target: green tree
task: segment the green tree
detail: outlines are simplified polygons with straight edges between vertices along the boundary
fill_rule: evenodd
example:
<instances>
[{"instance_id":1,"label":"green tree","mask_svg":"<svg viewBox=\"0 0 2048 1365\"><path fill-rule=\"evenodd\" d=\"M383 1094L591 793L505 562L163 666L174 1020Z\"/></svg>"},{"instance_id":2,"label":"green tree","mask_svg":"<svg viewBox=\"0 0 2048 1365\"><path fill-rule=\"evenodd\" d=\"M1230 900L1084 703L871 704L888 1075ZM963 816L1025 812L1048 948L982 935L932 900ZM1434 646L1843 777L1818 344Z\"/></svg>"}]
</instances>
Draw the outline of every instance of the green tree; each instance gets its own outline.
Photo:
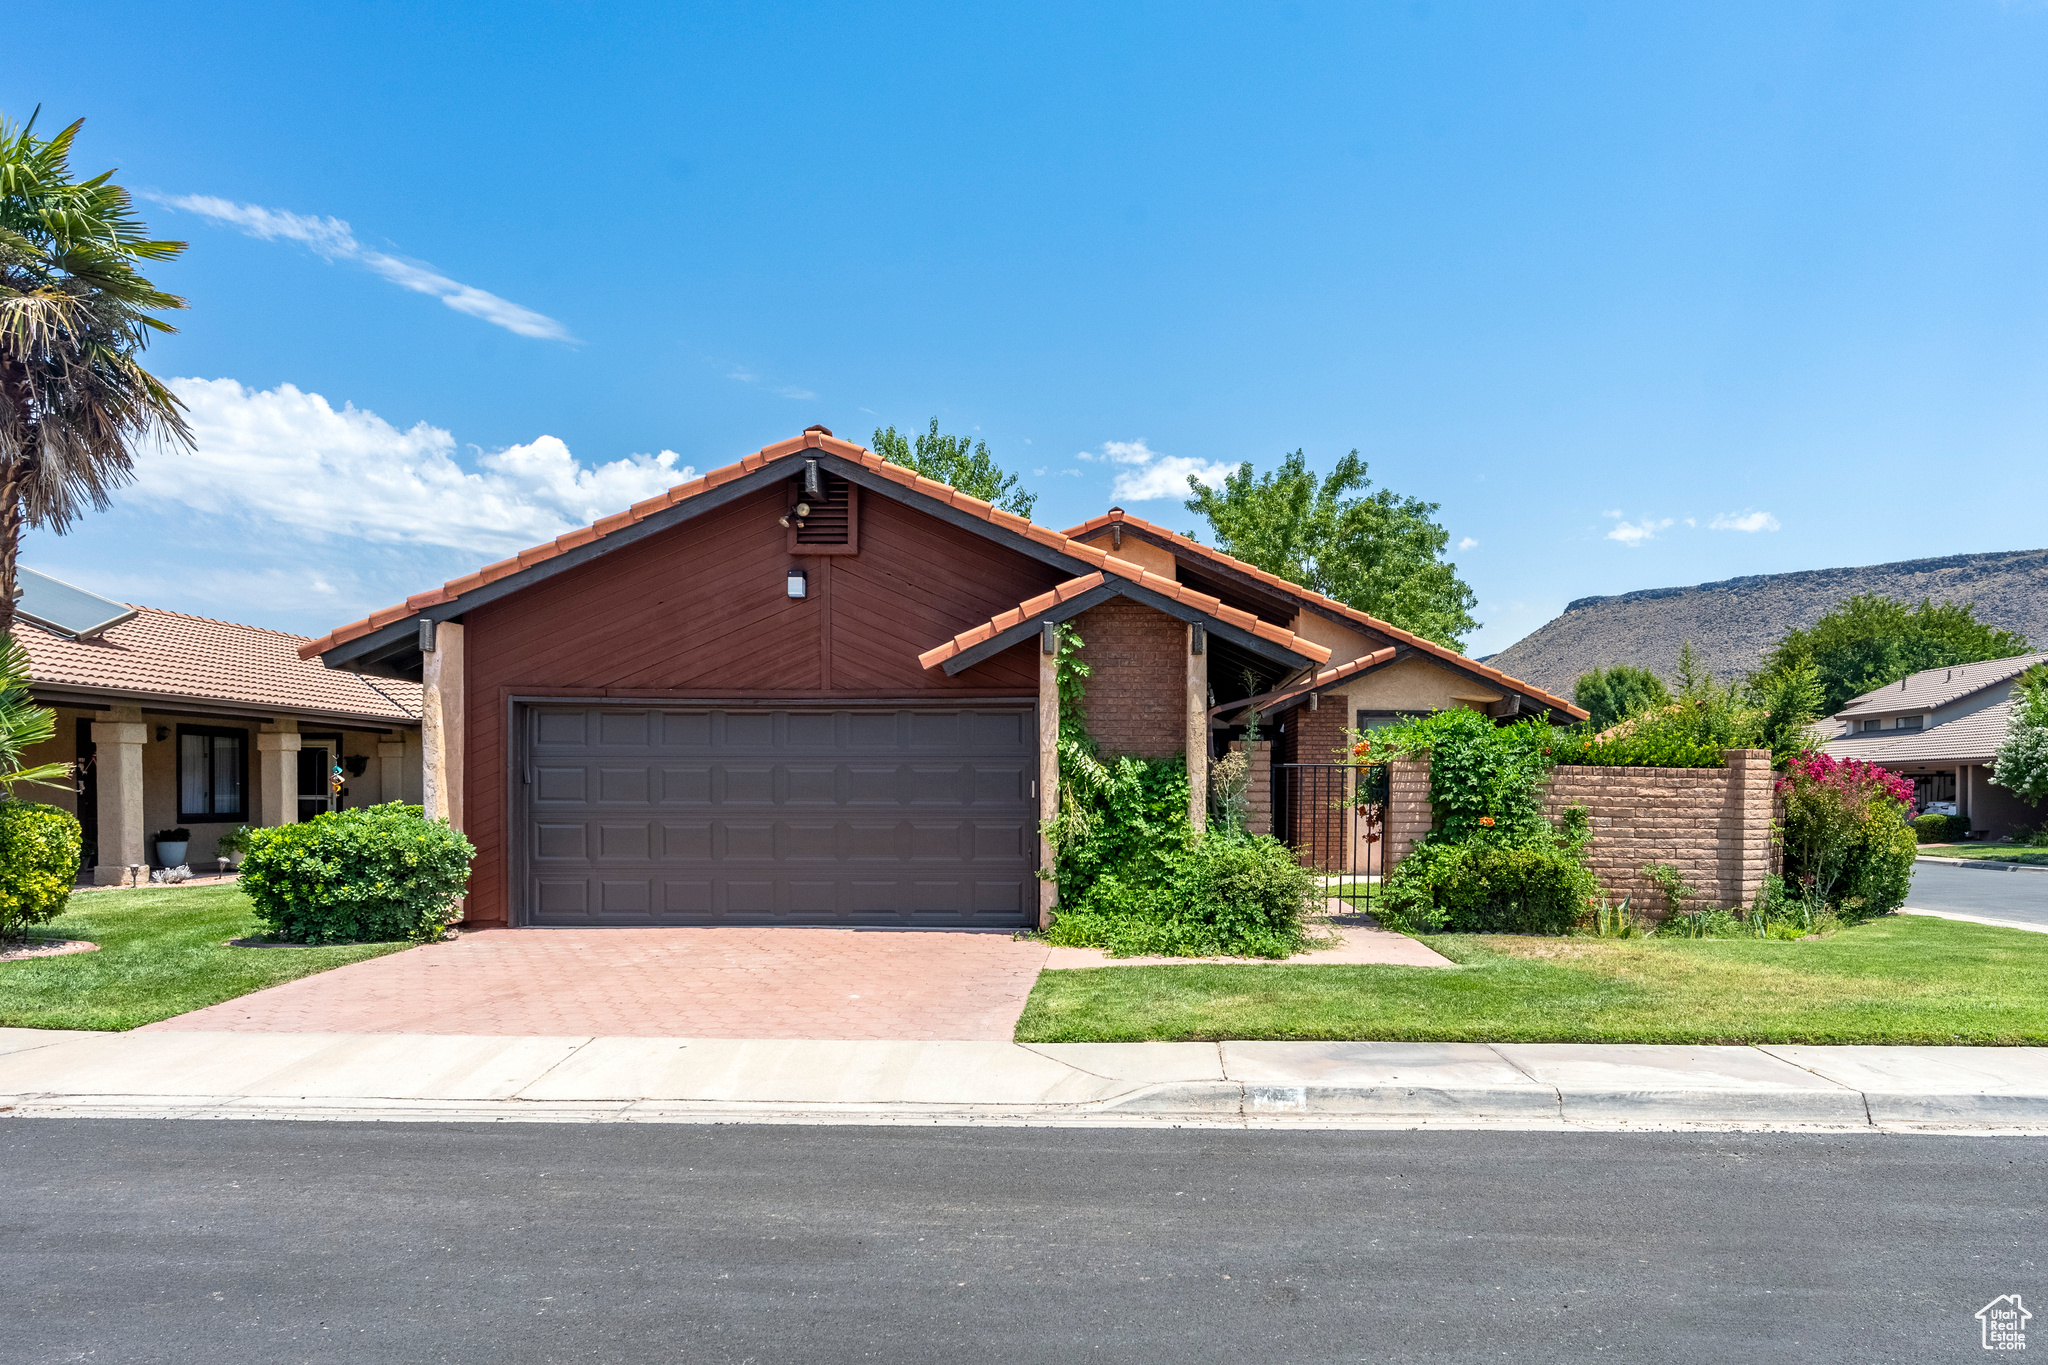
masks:
<instances>
[{"instance_id":1,"label":"green tree","mask_svg":"<svg viewBox=\"0 0 2048 1365\"><path fill-rule=\"evenodd\" d=\"M191 444L179 401L137 362L151 335L175 330L153 314L186 306L182 299L159 290L137 270L139 262L169 260L185 250L182 242L149 240L126 190L110 182L112 171L82 182L73 178L68 158L82 119L47 139L34 136L34 115L22 126L0 119L0 636L13 623L18 546L24 525L62 533L87 508L104 510L112 491L131 479L133 451L147 437Z\"/></svg>"},{"instance_id":2,"label":"green tree","mask_svg":"<svg viewBox=\"0 0 2048 1365\"><path fill-rule=\"evenodd\" d=\"M1822 715L1833 715L1854 698L1924 670L2015 656L2029 652L2026 638L1976 621L1972 604L1925 600L1913 607L1873 593L1845 598L1808 628L1791 630L1762 660L1758 673L1772 676L1808 663L1815 669L1822 693Z\"/></svg>"},{"instance_id":3,"label":"green tree","mask_svg":"<svg viewBox=\"0 0 2048 1365\"><path fill-rule=\"evenodd\" d=\"M2033 803L2048 801L2048 665L2036 665L2019 676L2012 688L2013 707L2007 735L1996 755L1991 780Z\"/></svg>"},{"instance_id":4,"label":"green tree","mask_svg":"<svg viewBox=\"0 0 2048 1365\"><path fill-rule=\"evenodd\" d=\"M1371 493L1366 463L1354 449L1320 480L1307 467L1304 451L1296 450L1275 470L1256 477L1249 461L1227 476L1221 489L1209 488L1190 476L1187 509L1206 516L1219 547L1235 557L1439 644L1462 651L1462 638L1480 625L1470 614L1477 598L1443 556L1449 536L1434 519L1440 505L1398 495L1384 488Z\"/></svg>"},{"instance_id":5,"label":"green tree","mask_svg":"<svg viewBox=\"0 0 2048 1365\"><path fill-rule=\"evenodd\" d=\"M909 437L898 432L894 426L874 432L873 451L884 459L1028 519L1032 515L1037 495L1020 487L1020 477L1001 468L994 460L985 442L941 434L937 417L932 418L928 432Z\"/></svg>"},{"instance_id":6,"label":"green tree","mask_svg":"<svg viewBox=\"0 0 2048 1365\"><path fill-rule=\"evenodd\" d=\"M1648 669L1626 664L1619 664L1607 669L1595 669L1581 675L1574 686L1573 700L1589 712L1588 726L1596 732L1603 731L1623 720L1655 708L1671 705L1672 696L1664 681Z\"/></svg>"}]
</instances>

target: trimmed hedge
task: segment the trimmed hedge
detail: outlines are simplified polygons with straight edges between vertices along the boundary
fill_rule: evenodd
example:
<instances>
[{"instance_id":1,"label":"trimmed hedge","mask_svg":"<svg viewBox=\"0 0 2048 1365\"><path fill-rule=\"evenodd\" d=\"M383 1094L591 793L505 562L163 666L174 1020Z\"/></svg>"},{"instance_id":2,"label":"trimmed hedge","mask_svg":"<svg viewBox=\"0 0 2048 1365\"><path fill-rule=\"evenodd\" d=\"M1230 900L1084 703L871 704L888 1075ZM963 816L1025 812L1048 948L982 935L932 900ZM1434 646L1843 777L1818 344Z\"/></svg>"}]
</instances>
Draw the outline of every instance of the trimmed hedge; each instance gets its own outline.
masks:
<instances>
[{"instance_id":1,"label":"trimmed hedge","mask_svg":"<svg viewBox=\"0 0 2048 1365\"><path fill-rule=\"evenodd\" d=\"M251 830L240 882L273 939L312 944L436 939L453 919L453 906L466 889L474 847L445 821L427 821L421 807L393 804L325 813L306 823Z\"/></svg>"},{"instance_id":2,"label":"trimmed hedge","mask_svg":"<svg viewBox=\"0 0 2048 1365\"><path fill-rule=\"evenodd\" d=\"M20 936L29 927L48 922L63 911L79 870L82 847L82 830L75 816L52 805L0 798L0 939Z\"/></svg>"},{"instance_id":3,"label":"trimmed hedge","mask_svg":"<svg viewBox=\"0 0 2048 1365\"><path fill-rule=\"evenodd\" d=\"M1937 814L1924 814L1909 821L1919 843L1945 843L1962 841L1970 831L1970 823L1968 817Z\"/></svg>"},{"instance_id":4,"label":"trimmed hedge","mask_svg":"<svg viewBox=\"0 0 2048 1365\"><path fill-rule=\"evenodd\" d=\"M1458 932L1557 935L1568 933L1586 915L1588 900L1598 894L1597 881L1573 848L1539 843L1438 843L1432 836L1412 851L1386 880L1384 897L1373 912L1391 928L1412 933Z\"/></svg>"}]
</instances>

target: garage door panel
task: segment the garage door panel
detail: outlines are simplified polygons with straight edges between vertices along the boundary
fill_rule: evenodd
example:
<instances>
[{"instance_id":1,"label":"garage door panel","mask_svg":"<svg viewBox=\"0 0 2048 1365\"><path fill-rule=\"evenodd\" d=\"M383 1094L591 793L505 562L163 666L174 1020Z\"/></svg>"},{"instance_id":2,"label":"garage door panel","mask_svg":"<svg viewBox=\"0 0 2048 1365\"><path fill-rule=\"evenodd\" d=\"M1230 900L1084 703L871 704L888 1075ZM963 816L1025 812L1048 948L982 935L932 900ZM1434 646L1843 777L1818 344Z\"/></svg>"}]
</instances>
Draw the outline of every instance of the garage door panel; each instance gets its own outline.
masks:
<instances>
[{"instance_id":1,"label":"garage door panel","mask_svg":"<svg viewBox=\"0 0 2048 1365\"><path fill-rule=\"evenodd\" d=\"M802 707L742 709L535 704L523 729L533 781L514 788L526 808L522 922L549 924L843 924L1010 927L1036 922L1035 713L1028 707Z\"/></svg>"},{"instance_id":2,"label":"garage door panel","mask_svg":"<svg viewBox=\"0 0 2048 1365\"><path fill-rule=\"evenodd\" d=\"M605 766L598 770L598 800L610 804L647 804L650 772L644 767Z\"/></svg>"},{"instance_id":3,"label":"garage door panel","mask_svg":"<svg viewBox=\"0 0 2048 1365\"><path fill-rule=\"evenodd\" d=\"M838 804L839 782L839 769L837 765L822 766L790 764L785 769L787 786L784 804L791 806L810 804L830 807Z\"/></svg>"},{"instance_id":4,"label":"garage door panel","mask_svg":"<svg viewBox=\"0 0 2048 1365\"><path fill-rule=\"evenodd\" d=\"M660 801L665 805L709 806L712 802L712 769L708 766L683 766L667 765L660 770Z\"/></svg>"},{"instance_id":5,"label":"garage door panel","mask_svg":"<svg viewBox=\"0 0 2048 1365\"><path fill-rule=\"evenodd\" d=\"M581 803L586 800L589 787L587 771L583 767L537 766L534 771L534 799L543 802Z\"/></svg>"},{"instance_id":6,"label":"garage door panel","mask_svg":"<svg viewBox=\"0 0 2048 1365\"><path fill-rule=\"evenodd\" d=\"M757 765L720 765L716 770L714 789L718 803L727 807L748 805L771 806L775 799L775 767L764 763Z\"/></svg>"}]
</instances>

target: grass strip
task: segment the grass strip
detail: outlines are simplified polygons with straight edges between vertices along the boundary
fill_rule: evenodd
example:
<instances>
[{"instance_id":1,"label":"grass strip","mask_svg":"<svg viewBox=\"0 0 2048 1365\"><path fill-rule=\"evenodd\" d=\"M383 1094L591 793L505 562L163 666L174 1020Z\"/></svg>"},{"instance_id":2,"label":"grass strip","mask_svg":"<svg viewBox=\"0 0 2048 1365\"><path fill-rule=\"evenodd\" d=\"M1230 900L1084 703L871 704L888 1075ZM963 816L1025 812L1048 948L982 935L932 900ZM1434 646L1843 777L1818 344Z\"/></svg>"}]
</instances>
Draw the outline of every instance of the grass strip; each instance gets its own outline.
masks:
<instances>
[{"instance_id":1,"label":"grass strip","mask_svg":"<svg viewBox=\"0 0 2048 1365\"><path fill-rule=\"evenodd\" d=\"M99 951L0 963L0 1027L123 1031L329 969L404 949L404 942L328 947L233 948L225 942L260 932L249 900L236 886L83 892L74 894L65 914L34 931L36 936L93 940Z\"/></svg>"},{"instance_id":2,"label":"grass strip","mask_svg":"<svg viewBox=\"0 0 2048 1365\"><path fill-rule=\"evenodd\" d=\"M1390 966L1155 966L1043 971L1016 1028L1017 1041L1317 1040L2014 1045L2048 1043L2048 935L1914 916L1892 916L1816 938L1789 941L1553 938L1443 934L1422 940L1461 965L1457 970Z\"/></svg>"}]
</instances>

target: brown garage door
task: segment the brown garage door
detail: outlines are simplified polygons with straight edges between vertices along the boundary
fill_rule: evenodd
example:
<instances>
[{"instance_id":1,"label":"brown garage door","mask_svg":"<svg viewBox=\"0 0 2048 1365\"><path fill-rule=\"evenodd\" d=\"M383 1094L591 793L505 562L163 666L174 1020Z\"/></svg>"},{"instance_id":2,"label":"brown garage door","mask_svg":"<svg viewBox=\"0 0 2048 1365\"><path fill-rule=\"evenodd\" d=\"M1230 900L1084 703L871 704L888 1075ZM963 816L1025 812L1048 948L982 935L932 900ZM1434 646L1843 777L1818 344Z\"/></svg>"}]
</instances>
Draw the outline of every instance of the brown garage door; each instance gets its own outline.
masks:
<instances>
[{"instance_id":1,"label":"brown garage door","mask_svg":"<svg viewBox=\"0 0 2048 1365\"><path fill-rule=\"evenodd\" d=\"M519 787L523 900L519 922L538 925L858 925L1011 927L1036 923L1036 724L1034 707L869 707L758 709L533 704L522 708Z\"/></svg>"}]
</instances>

